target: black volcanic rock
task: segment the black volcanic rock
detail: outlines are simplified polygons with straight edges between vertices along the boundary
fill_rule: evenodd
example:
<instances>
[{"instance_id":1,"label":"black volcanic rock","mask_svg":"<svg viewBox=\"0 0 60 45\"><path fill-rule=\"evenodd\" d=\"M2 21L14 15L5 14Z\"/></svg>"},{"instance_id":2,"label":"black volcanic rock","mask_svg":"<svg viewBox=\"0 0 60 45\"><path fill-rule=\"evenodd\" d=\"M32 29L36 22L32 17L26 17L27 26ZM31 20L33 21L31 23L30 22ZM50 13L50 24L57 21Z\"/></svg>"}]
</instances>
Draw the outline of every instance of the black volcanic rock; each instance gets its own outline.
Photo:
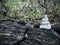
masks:
<instances>
[{"instance_id":1,"label":"black volcanic rock","mask_svg":"<svg viewBox=\"0 0 60 45\"><path fill-rule=\"evenodd\" d=\"M17 22L13 20L0 20L0 45L18 45L19 42L19 45L60 45L60 39L56 34L54 30L55 29L48 29L50 30L46 29L42 29L36 28L35 27L31 29L32 28L27 29L27 26L25 29L25 23L23 22L17 21L19 22ZM27 34L27 38L24 38L26 34ZM27 30L28 30L28 31L27 32Z\"/></svg>"},{"instance_id":2,"label":"black volcanic rock","mask_svg":"<svg viewBox=\"0 0 60 45\"><path fill-rule=\"evenodd\" d=\"M26 22L25 22L21 20L17 21L17 23L21 25L26 25Z\"/></svg>"},{"instance_id":3,"label":"black volcanic rock","mask_svg":"<svg viewBox=\"0 0 60 45\"><path fill-rule=\"evenodd\" d=\"M25 34L26 30L24 29L25 27L12 20L0 20L0 45L6 45L4 44L9 45L13 45L13 44L18 42L24 39Z\"/></svg>"},{"instance_id":4,"label":"black volcanic rock","mask_svg":"<svg viewBox=\"0 0 60 45\"><path fill-rule=\"evenodd\" d=\"M57 25L54 25L52 29L55 30L60 36L60 24L55 24Z\"/></svg>"},{"instance_id":5,"label":"black volcanic rock","mask_svg":"<svg viewBox=\"0 0 60 45\"><path fill-rule=\"evenodd\" d=\"M36 24L35 23L34 28L39 28L40 26L39 22L38 24Z\"/></svg>"},{"instance_id":6,"label":"black volcanic rock","mask_svg":"<svg viewBox=\"0 0 60 45\"><path fill-rule=\"evenodd\" d=\"M47 30L43 29L38 29L34 28L34 29L28 31L28 38L24 41L21 43L19 44L22 45L60 45L60 38L55 35L50 28L50 30L45 29Z\"/></svg>"}]
</instances>

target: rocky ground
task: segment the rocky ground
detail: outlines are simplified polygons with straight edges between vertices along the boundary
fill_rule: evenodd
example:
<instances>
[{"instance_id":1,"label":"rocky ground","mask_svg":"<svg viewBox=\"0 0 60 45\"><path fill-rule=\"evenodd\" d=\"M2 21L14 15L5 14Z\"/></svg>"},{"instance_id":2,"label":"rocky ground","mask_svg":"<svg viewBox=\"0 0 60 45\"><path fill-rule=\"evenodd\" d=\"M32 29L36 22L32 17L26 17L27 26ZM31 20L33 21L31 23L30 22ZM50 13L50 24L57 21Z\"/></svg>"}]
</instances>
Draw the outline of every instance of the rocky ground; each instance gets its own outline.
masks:
<instances>
[{"instance_id":1,"label":"rocky ground","mask_svg":"<svg viewBox=\"0 0 60 45\"><path fill-rule=\"evenodd\" d=\"M17 22L12 20L1 20L0 23L0 45L60 45L60 38L59 37L55 35L55 32L54 34L52 30L54 29L46 30L48 29L41 29L37 28L29 29L27 33L27 30L25 28L25 23L21 22ZM26 33L27 35L25 39L25 37Z\"/></svg>"},{"instance_id":2,"label":"rocky ground","mask_svg":"<svg viewBox=\"0 0 60 45\"><path fill-rule=\"evenodd\" d=\"M52 31L53 30L49 30L39 29L32 29L34 30L29 30L28 33L28 38L20 44L23 45L60 45L60 42L59 44L60 40L57 36L55 36Z\"/></svg>"},{"instance_id":3,"label":"rocky ground","mask_svg":"<svg viewBox=\"0 0 60 45\"><path fill-rule=\"evenodd\" d=\"M6 45L4 44L13 45L13 43L16 43L22 40L23 38L24 40L24 37L26 30L25 30L23 25L21 25L18 23L12 20L1 20L0 23L0 45Z\"/></svg>"}]
</instances>

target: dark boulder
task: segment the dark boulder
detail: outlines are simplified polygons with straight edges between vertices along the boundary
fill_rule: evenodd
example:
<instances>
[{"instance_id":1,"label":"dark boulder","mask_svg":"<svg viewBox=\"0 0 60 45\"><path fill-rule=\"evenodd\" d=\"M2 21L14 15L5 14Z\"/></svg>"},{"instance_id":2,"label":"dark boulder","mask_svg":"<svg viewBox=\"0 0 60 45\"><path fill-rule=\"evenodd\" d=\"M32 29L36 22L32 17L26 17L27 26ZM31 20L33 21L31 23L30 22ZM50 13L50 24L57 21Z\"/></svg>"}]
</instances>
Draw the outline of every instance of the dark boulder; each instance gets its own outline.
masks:
<instances>
[{"instance_id":1,"label":"dark boulder","mask_svg":"<svg viewBox=\"0 0 60 45\"><path fill-rule=\"evenodd\" d=\"M44 29L38 29L34 28L34 29L28 31L28 38L21 43L19 44L22 45L60 45L60 38L59 38L53 33L51 29L50 30Z\"/></svg>"},{"instance_id":2,"label":"dark boulder","mask_svg":"<svg viewBox=\"0 0 60 45\"><path fill-rule=\"evenodd\" d=\"M19 24L19 23L16 22L12 20L0 20L0 45L12 45L17 43L23 40L25 36L26 31L24 26Z\"/></svg>"},{"instance_id":3,"label":"dark boulder","mask_svg":"<svg viewBox=\"0 0 60 45\"><path fill-rule=\"evenodd\" d=\"M60 24L57 24L53 26L52 29L55 30L60 36Z\"/></svg>"},{"instance_id":4,"label":"dark boulder","mask_svg":"<svg viewBox=\"0 0 60 45\"><path fill-rule=\"evenodd\" d=\"M38 24L34 24L34 28L39 28L40 26L39 22Z\"/></svg>"},{"instance_id":5,"label":"dark boulder","mask_svg":"<svg viewBox=\"0 0 60 45\"><path fill-rule=\"evenodd\" d=\"M19 23L17 24L24 25L25 27L26 24L27 23L21 20L20 20L16 22Z\"/></svg>"},{"instance_id":6,"label":"dark boulder","mask_svg":"<svg viewBox=\"0 0 60 45\"><path fill-rule=\"evenodd\" d=\"M54 34L56 34L53 29L47 29L33 28L31 29L30 27L27 32L27 29L28 27L25 28L25 24L22 24L24 23L19 21L17 22L13 20L0 20L0 45L19 45L17 44L22 45L60 45L60 38L59 37ZM26 33L28 35L26 39L25 37Z\"/></svg>"}]
</instances>

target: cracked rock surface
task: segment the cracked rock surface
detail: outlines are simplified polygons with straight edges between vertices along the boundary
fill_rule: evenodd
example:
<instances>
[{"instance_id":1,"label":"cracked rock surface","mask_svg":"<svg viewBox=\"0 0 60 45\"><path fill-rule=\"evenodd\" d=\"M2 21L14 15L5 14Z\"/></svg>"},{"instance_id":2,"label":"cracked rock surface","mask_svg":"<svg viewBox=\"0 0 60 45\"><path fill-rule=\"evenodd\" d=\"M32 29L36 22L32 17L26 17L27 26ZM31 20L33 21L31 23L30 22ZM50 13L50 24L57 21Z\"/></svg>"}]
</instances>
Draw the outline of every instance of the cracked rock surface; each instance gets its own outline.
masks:
<instances>
[{"instance_id":1,"label":"cracked rock surface","mask_svg":"<svg viewBox=\"0 0 60 45\"><path fill-rule=\"evenodd\" d=\"M19 44L24 45L60 45L60 39L56 36L54 34L52 31L52 30L39 29L31 29L33 30L29 30L28 33L28 38L24 41L21 43Z\"/></svg>"},{"instance_id":2,"label":"cracked rock surface","mask_svg":"<svg viewBox=\"0 0 60 45\"><path fill-rule=\"evenodd\" d=\"M28 32L27 33L25 28L25 24L24 25L20 25L23 24L22 22L17 22L12 20L0 20L0 45L15 45L15 44L17 45L16 43L19 42L19 45L60 45L60 38L53 33L54 31L52 31L52 29L39 29L39 28L33 28L28 30ZM26 33L27 34L27 38L24 39ZM23 39L24 39L24 40ZM21 41L21 42L20 42Z\"/></svg>"},{"instance_id":3,"label":"cracked rock surface","mask_svg":"<svg viewBox=\"0 0 60 45\"><path fill-rule=\"evenodd\" d=\"M5 44L3 45L7 44L11 44L12 45L12 44L22 40L24 37L26 30L25 30L23 25L21 25L14 21L10 20L1 20L0 23L0 43L1 45Z\"/></svg>"}]
</instances>

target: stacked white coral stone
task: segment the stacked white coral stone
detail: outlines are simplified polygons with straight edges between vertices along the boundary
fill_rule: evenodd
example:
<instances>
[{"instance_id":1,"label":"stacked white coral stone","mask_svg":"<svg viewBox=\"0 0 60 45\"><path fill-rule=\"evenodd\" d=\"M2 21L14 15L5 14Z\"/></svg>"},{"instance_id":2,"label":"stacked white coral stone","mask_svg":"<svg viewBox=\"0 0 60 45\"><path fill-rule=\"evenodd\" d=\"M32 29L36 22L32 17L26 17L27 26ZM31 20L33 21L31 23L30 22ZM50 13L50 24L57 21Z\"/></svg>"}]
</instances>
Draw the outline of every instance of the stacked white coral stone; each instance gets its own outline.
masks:
<instances>
[{"instance_id":1,"label":"stacked white coral stone","mask_svg":"<svg viewBox=\"0 0 60 45\"><path fill-rule=\"evenodd\" d=\"M40 28L49 29L51 29L51 25L49 21L48 16L45 14L41 22Z\"/></svg>"}]
</instances>

